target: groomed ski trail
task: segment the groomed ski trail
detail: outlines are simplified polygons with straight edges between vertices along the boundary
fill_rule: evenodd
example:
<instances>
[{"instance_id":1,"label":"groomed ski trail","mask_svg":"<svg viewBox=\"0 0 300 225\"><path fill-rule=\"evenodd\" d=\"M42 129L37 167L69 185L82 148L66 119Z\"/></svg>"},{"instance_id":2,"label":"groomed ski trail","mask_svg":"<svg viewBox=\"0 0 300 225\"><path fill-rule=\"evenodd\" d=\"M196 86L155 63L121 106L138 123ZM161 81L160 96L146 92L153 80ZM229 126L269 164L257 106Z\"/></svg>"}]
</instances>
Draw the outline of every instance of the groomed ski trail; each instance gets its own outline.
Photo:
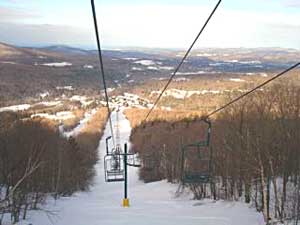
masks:
<instances>
[{"instance_id":1,"label":"groomed ski trail","mask_svg":"<svg viewBox=\"0 0 300 225\"><path fill-rule=\"evenodd\" d=\"M190 200L190 196L185 195L181 197L175 198L175 193L177 185L168 183L163 181L146 184L138 180L138 168L129 168L129 190L130 208L125 208L121 207L123 195L123 182L111 183L105 183L104 178L104 173L103 158L106 152L105 145L105 138L110 135L109 124L107 124L98 148L99 160L95 167L96 173L94 183L89 192L80 192L75 194L71 197L62 198L56 201L50 199L45 206L48 213L44 211L30 211L28 220L18 223L22 225L95 225L200 225L264 225L262 216L253 209L242 203L234 202L219 201L215 202L211 200L195 201ZM130 148L129 138L131 130L129 122L121 112L119 116L120 130L120 136L121 144L128 143ZM113 111L112 116L113 123L116 124L116 113Z\"/></svg>"}]
</instances>

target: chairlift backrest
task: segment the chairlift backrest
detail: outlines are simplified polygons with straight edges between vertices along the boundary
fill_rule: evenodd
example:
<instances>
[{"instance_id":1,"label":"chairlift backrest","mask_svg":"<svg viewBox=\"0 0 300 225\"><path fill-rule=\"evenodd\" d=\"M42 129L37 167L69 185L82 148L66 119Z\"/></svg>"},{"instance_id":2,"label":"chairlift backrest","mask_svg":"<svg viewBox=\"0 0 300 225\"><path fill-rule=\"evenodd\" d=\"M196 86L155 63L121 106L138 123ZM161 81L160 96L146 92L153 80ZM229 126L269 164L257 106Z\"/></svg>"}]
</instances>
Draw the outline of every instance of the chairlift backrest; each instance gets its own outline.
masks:
<instances>
[{"instance_id":1,"label":"chairlift backrest","mask_svg":"<svg viewBox=\"0 0 300 225\"><path fill-rule=\"evenodd\" d=\"M211 122L207 120L203 120L208 126L206 132L206 136L205 140L201 140L195 143L190 144L182 146L182 163L181 167L182 173L181 178L183 184L188 183L208 183L211 178L211 152L209 147L210 145Z\"/></svg>"},{"instance_id":2,"label":"chairlift backrest","mask_svg":"<svg viewBox=\"0 0 300 225\"><path fill-rule=\"evenodd\" d=\"M104 161L105 177L106 182L115 182L124 181L125 177L124 170L124 160L123 155L119 155L109 154L104 157Z\"/></svg>"}]
</instances>

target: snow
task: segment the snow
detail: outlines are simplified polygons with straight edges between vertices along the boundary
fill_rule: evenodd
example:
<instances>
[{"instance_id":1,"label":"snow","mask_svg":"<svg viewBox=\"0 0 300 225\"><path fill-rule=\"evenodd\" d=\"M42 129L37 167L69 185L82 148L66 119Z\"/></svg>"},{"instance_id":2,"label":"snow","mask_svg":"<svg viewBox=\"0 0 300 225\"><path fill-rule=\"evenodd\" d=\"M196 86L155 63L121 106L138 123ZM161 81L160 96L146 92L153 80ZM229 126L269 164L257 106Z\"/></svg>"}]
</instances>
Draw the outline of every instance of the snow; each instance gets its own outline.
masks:
<instances>
[{"instance_id":1,"label":"snow","mask_svg":"<svg viewBox=\"0 0 300 225\"><path fill-rule=\"evenodd\" d=\"M0 63L6 64L10 64L14 65L18 63L10 61L0 61Z\"/></svg>"},{"instance_id":2,"label":"snow","mask_svg":"<svg viewBox=\"0 0 300 225\"><path fill-rule=\"evenodd\" d=\"M172 109L173 108L169 107L162 106L161 109L167 111L172 111Z\"/></svg>"},{"instance_id":3,"label":"snow","mask_svg":"<svg viewBox=\"0 0 300 225\"><path fill-rule=\"evenodd\" d=\"M253 67L260 68L264 68L264 66L262 65L256 65Z\"/></svg>"},{"instance_id":4,"label":"snow","mask_svg":"<svg viewBox=\"0 0 300 225\"><path fill-rule=\"evenodd\" d=\"M209 66L214 66L212 67L217 66L215 67L227 65L229 63L223 62L218 62L216 63L210 63Z\"/></svg>"},{"instance_id":5,"label":"snow","mask_svg":"<svg viewBox=\"0 0 300 225\"><path fill-rule=\"evenodd\" d=\"M5 107L0 108L0 112L11 111L15 112L20 111L27 110L32 106L29 104L22 104L20 105L16 105Z\"/></svg>"},{"instance_id":6,"label":"snow","mask_svg":"<svg viewBox=\"0 0 300 225\"><path fill-rule=\"evenodd\" d=\"M160 66L159 69L166 70L172 70L175 68L171 66Z\"/></svg>"},{"instance_id":7,"label":"snow","mask_svg":"<svg viewBox=\"0 0 300 225\"><path fill-rule=\"evenodd\" d=\"M66 86L60 87L62 86L59 86L55 88L58 90L67 90L71 91L75 89L71 86Z\"/></svg>"},{"instance_id":8,"label":"snow","mask_svg":"<svg viewBox=\"0 0 300 225\"><path fill-rule=\"evenodd\" d=\"M45 101L38 103L41 104L45 106L55 106L62 103L60 102L62 101Z\"/></svg>"},{"instance_id":9,"label":"snow","mask_svg":"<svg viewBox=\"0 0 300 225\"><path fill-rule=\"evenodd\" d=\"M204 94L218 94L222 93L222 91L216 90L203 90L199 93Z\"/></svg>"},{"instance_id":10,"label":"snow","mask_svg":"<svg viewBox=\"0 0 300 225\"><path fill-rule=\"evenodd\" d=\"M63 111L61 112L57 112L56 115L58 118L63 120L73 118L75 117L73 113L69 111Z\"/></svg>"},{"instance_id":11,"label":"snow","mask_svg":"<svg viewBox=\"0 0 300 225\"><path fill-rule=\"evenodd\" d=\"M138 58L134 58L126 57L128 58L123 58L123 59L131 61L138 60Z\"/></svg>"},{"instance_id":12,"label":"snow","mask_svg":"<svg viewBox=\"0 0 300 225\"><path fill-rule=\"evenodd\" d=\"M136 71L142 71L142 68L136 67L132 67L131 70Z\"/></svg>"},{"instance_id":13,"label":"snow","mask_svg":"<svg viewBox=\"0 0 300 225\"><path fill-rule=\"evenodd\" d=\"M128 93L125 92L124 95L126 97L129 99L138 100L139 98L139 96L134 94Z\"/></svg>"},{"instance_id":14,"label":"snow","mask_svg":"<svg viewBox=\"0 0 300 225\"><path fill-rule=\"evenodd\" d=\"M86 69L92 69L95 68L91 65L84 65L83 68Z\"/></svg>"},{"instance_id":15,"label":"snow","mask_svg":"<svg viewBox=\"0 0 300 225\"><path fill-rule=\"evenodd\" d=\"M173 97L177 99L181 99L188 98L195 94L197 95L212 94L219 94L222 92L218 90L210 90L194 91L190 91L175 89L171 89L164 92L163 97L169 96ZM153 91L150 93L150 97L154 95L157 95L161 93L161 91Z\"/></svg>"},{"instance_id":16,"label":"snow","mask_svg":"<svg viewBox=\"0 0 300 225\"><path fill-rule=\"evenodd\" d=\"M118 108L120 106L126 106L138 108L144 108L149 104L149 100L144 98L142 98L139 96L134 94L128 93L125 92L123 95L114 96L111 103L109 104L113 107L114 107ZM105 106L105 103L104 104Z\"/></svg>"},{"instance_id":17,"label":"snow","mask_svg":"<svg viewBox=\"0 0 300 225\"><path fill-rule=\"evenodd\" d=\"M155 66L148 66L147 69L150 70L159 70L159 68Z\"/></svg>"},{"instance_id":18,"label":"snow","mask_svg":"<svg viewBox=\"0 0 300 225\"><path fill-rule=\"evenodd\" d=\"M58 112L54 115L46 113L39 113L31 115L31 118L35 118L39 117L44 118L51 120L62 121L60 120L65 120L73 118L75 118L75 116L72 112L68 111L60 111L62 112Z\"/></svg>"},{"instance_id":19,"label":"snow","mask_svg":"<svg viewBox=\"0 0 300 225\"><path fill-rule=\"evenodd\" d=\"M123 49L119 48L114 48L109 50L116 51L123 51Z\"/></svg>"},{"instance_id":20,"label":"snow","mask_svg":"<svg viewBox=\"0 0 300 225\"><path fill-rule=\"evenodd\" d=\"M87 106L93 103L95 101L93 100L88 100L88 97L84 96L76 95L73 96L69 99L72 101L78 101L80 102L82 106ZM109 92L113 91L114 89L109 88L108 91Z\"/></svg>"},{"instance_id":21,"label":"snow","mask_svg":"<svg viewBox=\"0 0 300 225\"><path fill-rule=\"evenodd\" d=\"M173 81L176 82L189 81L191 80L189 79L184 77L180 77L178 78L174 78Z\"/></svg>"},{"instance_id":22,"label":"snow","mask_svg":"<svg viewBox=\"0 0 300 225\"><path fill-rule=\"evenodd\" d=\"M163 66L148 66L147 69L150 70L173 70L174 68L175 67Z\"/></svg>"},{"instance_id":23,"label":"snow","mask_svg":"<svg viewBox=\"0 0 300 225\"><path fill-rule=\"evenodd\" d=\"M261 73L259 74L263 77L268 77L268 74L266 73Z\"/></svg>"},{"instance_id":24,"label":"snow","mask_svg":"<svg viewBox=\"0 0 300 225\"><path fill-rule=\"evenodd\" d=\"M177 72L177 75L187 76L191 75L195 75L208 74L219 74L223 72L217 71L191 71L189 72Z\"/></svg>"},{"instance_id":25,"label":"snow","mask_svg":"<svg viewBox=\"0 0 300 225\"><path fill-rule=\"evenodd\" d=\"M181 77L177 77L179 78L174 78L173 81L176 82L190 81L190 79L189 78ZM165 77L162 77L158 78L152 78L152 80L158 80L161 81L170 79L166 77Z\"/></svg>"},{"instance_id":26,"label":"snow","mask_svg":"<svg viewBox=\"0 0 300 225\"><path fill-rule=\"evenodd\" d=\"M83 96L75 95L71 97L70 100L73 101L84 101L88 98L85 96Z\"/></svg>"},{"instance_id":27,"label":"snow","mask_svg":"<svg viewBox=\"0 0 300 225\"><path fill-rule=\"evenodd\" d=\"M72 63L66 62L55 62L53 63L46 63L40 64L40 65L52 67L61 67L72 66Z\"/></svg>"},{"instance_id":28,"label":"snow","mask_svg":"<svg viewBox=\"0 0 300 225\"><path fill-rule=\"evenodd\" d=\"M216 56L217 54L203 53L199 53L201 54L197 54L196 56L201 57L205 57Z\"/></svg>"},{"instance_id":29,"label":"snow","mask_svg":"<svg viewBox=\"0 0 300 225\"><path fill-rule=\"evenodd\" d=\"M168 80L170 78L165 77L162 77L158 78L152 78L152 80L160 80L158 81Z\"/></svg>"},{"instance_id":30,"label":"snow","mask_svg":"<svg viewBox=\"0 0 300 225\"><path fill-rule=\"evenodd\" d=\"M245 82L245 80L238 78L231 78L228 80L235 82Z\"/></svg>"},{"instance_id":31,"label":"snow","mask_svg":"<svg viewBox=\"0 0 300 225\"><path fill-rule=\"evenodd\" d=\"M88 112L86 112L84 118L80 120L79 124L72 130L68 132L64 132L63 129L63 124L60 128L60 132L66 137L68 137L73 136L73 137L77 136L85 125L89 122L92 117L97 111L97 109L93 109L92 111Z\"/></svg>"},{"instance_id":32,"label":"snow","mask_svg":"<svg viewBox=\"0 0 300 225\"><path fill-rule=\"evenodd\" d=\"M202 71L196 71L194 72L177 72L177 75L184 75L182 76L191 75L204 74L208 72Z\"/></svg>"},{"instance_id":33,"label":"snow","mask_svg":"<svg viewBox=\"0 0 300 225\"><path fill-rule=\"evenodd\" d=\"M224 62L233 63L238 63L240 61L238 60L227 60Z\"/></svg>"},{"instance_id":34,"label":"snow","mask_svg":"<svg viewBox=\"0 0 300 225\"><path fill-rule=\"evenodd\" d=\"M256 60L252 60L254 61L242 61L239 63L244 64L260 64L263 62Z\"/></svg>"},{"instance_id":35,"label":"snow","mask_svg":"<svg viewBox=\"0 0 300 225\"><path fill-rule=\"evenodd\" d=\"M190 200L191 196L189 194L185 194L180 197L175 197L175 193L178 187L176 184L171 184L163 181L146 184L138 180L138 168L129 167L129 182L128 187L130 203L130 208L123 208L121 204L123 196L123 183L105 183L104 178L103 158L105 154L105 138L111 134L108 123L98 147L99 161L95 167L96 173L94 184L91 188L90 192L81 192L77 193L72 197L58 199L57 201L52 200L48 200L46 209L55 214L54 216L41 211L29 211L29 220L20 222L19 225L26 225L30 224L35 225L94 225L98 224L113 225L147 225L151 224L160 225L173 225L177 224L184 225L264 225L262 215L243 203L233 202L207 200L198 201ZM129 138L131 130L129 121L120 113L120 138L122 144L126 142L130 145ZM115 123L116 113L113 111L112 116L113 123Z\"/></svg>"},{"instance_id":36,"label":"snow","mask_svg":"<svg viewBox=\"0 0 300 225\"><path fill-rule=\"evenodd\" d=\"M156 63L154 61L150 60L140 60L133 63L140 64L146 66L156 65Z\"/></svg>"},{"instance_id":37,"label":"snow","mask_svg":"<svg viewBox=\"0 0 300 225\"><path fill-rule=\"evenodd\" d=\"M116 89L114 88L107 88L107 92L109 93L114 91ZM117 82L118 82L118 81L117 80Z\"/></svg>"},{"instance_id":38,"label":"snow","mask_svg":"<svg viewBox=\"0 0 300 225\"><path fill-rule=\"evenodd\" d=\"M39 94L42 99L44 99L44 98L49 96L51 94L47 91L43 93L41 93Z\"/></svg>"}]
</instances>

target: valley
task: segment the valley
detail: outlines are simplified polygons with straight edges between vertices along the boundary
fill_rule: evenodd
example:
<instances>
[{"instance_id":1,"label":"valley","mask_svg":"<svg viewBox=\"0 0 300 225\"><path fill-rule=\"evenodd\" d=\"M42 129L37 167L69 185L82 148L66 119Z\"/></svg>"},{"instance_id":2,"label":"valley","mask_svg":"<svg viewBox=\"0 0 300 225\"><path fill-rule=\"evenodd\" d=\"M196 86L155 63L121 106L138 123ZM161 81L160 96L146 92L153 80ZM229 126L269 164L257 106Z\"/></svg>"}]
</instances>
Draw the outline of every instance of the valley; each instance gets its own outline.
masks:
<instances>
[{"instance_id":1,"label":"valley","mask_svg":"<svg viewBox=\"0 0 300 225\"><path fill-rule=\"evenodd\" d=\"M78 49L65 46L52 46L45 48L23 48L0 43L0 74L1 78L0 87L0 106L6 106L33 102L49 92L51 100L63 96L77 95L98 96L102 88L102 84L99 74L99 68L96 51ZM240 87L244 84L262 80L298 61L300 57L299 51L290 49L239 49L195 49L175 78L176 83L185 83L190 87L194 80L211 85L214 92L217 88L216 83L225 81L232 86ZM145 49L131 49L127 50L105 50L103 54L108 85L112 89L118 88L119 92L127 92L142 85L161 85L171 74L179 61L183 51L177 50L169 50L159 49L155 50Z\"/></svg>"},{"instance_id":2,"label":"valley","mask_svg":"<svg viewBox=\"0 0 300 225\"><path fill-rule=\"evenodd\" d=\"M112 125L109 119L96 51L64 46L54 46L38 48L20 47L0 43L0 166L3 172L0 176L0 223L31 224L80 224L104 221L108 224L120 224L120 220L134 224L147 224L146 218L157 224L173 224L180 220L184 224L253 224L261 225L270 218L275 224L295 217L300 202L298 161L299 157L299 109L300 67L269 85L259 89L252 95L210 118L212 125L212 142L203 150L206 154L211 151L212 162L211 179L206 183L182 184L182 147L205 138L205 127L202 120L212 111L243 94L292 65L300 61L300 51L280 48L232 49L203 48L194 50L175 77L149 118L144 120L183 55L184 50L133 48L103 51L109 105L112 111ZM104 182L104 171L105 139L111 135L110 128L119 133L119 144L129 143L131 153L136 153L142 163L141 168L130 168L130 194L133 200L132 207L125 211L121 208L122 183L110 184ZM195 165L202 165L195 156L192 161L187 163L192 169ZM120 125L115 117L120 112ZM114 218L113 210L119 214L118 219ZM170 220L173 212L179 215ZM149 170L147 163L153 165ZM183 212L187 215L179 216Z\"/></svg>"}]
</instances>

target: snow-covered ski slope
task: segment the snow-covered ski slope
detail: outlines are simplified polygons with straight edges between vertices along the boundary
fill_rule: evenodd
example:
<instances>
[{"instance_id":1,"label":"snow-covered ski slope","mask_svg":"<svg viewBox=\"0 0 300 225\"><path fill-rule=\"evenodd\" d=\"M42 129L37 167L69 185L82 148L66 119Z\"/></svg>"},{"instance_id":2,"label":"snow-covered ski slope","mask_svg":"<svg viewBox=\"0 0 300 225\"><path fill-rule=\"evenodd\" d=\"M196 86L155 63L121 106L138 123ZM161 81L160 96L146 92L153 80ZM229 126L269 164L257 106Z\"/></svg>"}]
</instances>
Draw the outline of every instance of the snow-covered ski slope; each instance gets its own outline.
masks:
<instances>
[{"instance_id":1,"label":"snow-covered ski slope","mask_svg":"<svg viewBox=\"0 0 300 225\"><path fill-rule=\"evenodd\" d=\"M242 203L219 201L215 202L211 200L196 201L190 200L191 196L186 195L175 198L175 192L178 185L170 184L164 181L145 184L138 180L138 168L129 168L129 190L130 208L125 208L121 207L123 195L123 182L117 183L105 183L104 178L103 158L105 154L105 138L110 135L109 125L107 125L103 136L99 145L99 161L95 168L97 172L94 184L91 188L90 192L80 192L71 197L59 199L55 202L51 201L47 201L46 208L51 214L42 211L30 212L29 219L20 223L23 225L33 224L32 225L136 225L260 225L264 224L262 216L253 209ZM131 130L129 122L122 113L119 114L121 143L128 142ZM112 113L112 118L115 125L116 114Z\"/></svg>"}]
</instances>

